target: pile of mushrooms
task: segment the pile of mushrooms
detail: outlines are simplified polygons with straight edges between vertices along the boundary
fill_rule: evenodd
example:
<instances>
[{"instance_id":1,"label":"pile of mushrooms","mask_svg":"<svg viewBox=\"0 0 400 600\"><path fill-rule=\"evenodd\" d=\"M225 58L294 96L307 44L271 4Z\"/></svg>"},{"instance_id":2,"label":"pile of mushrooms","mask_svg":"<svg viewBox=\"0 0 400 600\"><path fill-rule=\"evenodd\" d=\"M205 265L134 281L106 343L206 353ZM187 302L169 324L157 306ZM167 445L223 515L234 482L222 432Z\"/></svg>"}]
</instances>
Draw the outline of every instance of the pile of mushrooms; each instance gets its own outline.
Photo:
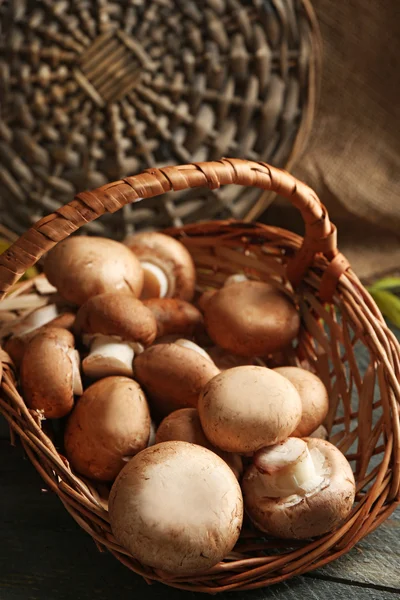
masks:
<instances>
[{"instance_id":1,"label":"pile of mushrooms","mask_svg":"<svg viewBox=\"0 0 400 600\"><path fill-rule=\"evenodd\" d=\"M28 408L44 419L62 419L64 435L63 450L72 470L90 482L99 482L109 488L109 514L112 531L117 541L142 564L180 577L205 571L229 555L238 540L243 524L244 509L254 526L269 536L299 540L322 535L339 527L351 511L355 496L355 481L347 458L330 442L324 425L329 411L329 397L324 383L311 371L276 361L294 344L300 328L300 315L292 293L281 285L248 279L244 274L230 275L221 290L201 290L196 287L196 272L192 258L183 243L160 233L139 233L120 243L103 238L74 236L58 244L44 259L44 274L56 291L47 305L16 321L12 334L2 342L18 370L21 391Z\"/></svg>"}]
</instances>

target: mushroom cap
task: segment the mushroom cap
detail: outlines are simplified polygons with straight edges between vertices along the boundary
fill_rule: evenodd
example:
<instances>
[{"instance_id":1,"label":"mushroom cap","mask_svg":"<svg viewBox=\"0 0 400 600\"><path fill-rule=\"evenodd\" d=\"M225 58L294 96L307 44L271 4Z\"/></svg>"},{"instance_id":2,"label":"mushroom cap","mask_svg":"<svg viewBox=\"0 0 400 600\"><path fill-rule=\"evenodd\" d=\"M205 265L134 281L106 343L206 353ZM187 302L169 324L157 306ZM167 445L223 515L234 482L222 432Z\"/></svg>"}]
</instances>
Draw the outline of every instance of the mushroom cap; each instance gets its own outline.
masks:
<instances>
[{"instance_id":1,"label":"mushroom cap","mask_svg":"<svg viewBox=\"0 0 400 600\"><path fill-rule=\"evenodd\" d=\"M203 571L220 562L233 548L239 536L243 518L243 507L241 490L234 474L222 459L206 448L180 441L163 442L148 448L133 458L122 471L113 485L109 500L109 512L111 527L115 538L139 561L149 566L179 575L186 575Z\"/></svg>"},{"instance_id":2,"label":"mushroom cap","mask_svg":"<svg viewBox=\"0 0 400 600\"><path fill-rule=\"evenodd\" d=\"M243 467L241 458L238 454L228 453L220 450L211 444L204 434L199 417L198 412L195 408L184 408L175 411L168 415L160 424L156 433L155 443L159 443L169 441L183 441L205 447L217 454L228 464L238 479L242 475Z\"/></svg>"},{"instance_id":3,"label":"mushroom cap","mask_svg":"<svg viewBox=\"0 0 400 600\"><path fill-rule=\"evenodd\" d=\"M75 319L75 314L70 312L65 312L56 317L48 323L45 324L34 330L22 335L13 335L4 343L4 349L9 355L13 361L14 365L18 368L20 368L21 362L26 348L31 340L39 333L51 327L55 327L70 330L72 329Z\"/></svg>"},{"instance_id":4,"label":"mushroom cap","mask_svg":"<svg viewBox=\"0 0 400 600\"><path fill-rule=\"evenodd\" d=\"M196 275L195 267L190 254L183 244L171 237L161 233L155 232L141 232L128 237L124 242L128 247L138 258L141 262L149 262L161 268L168 280L168 286L167 297L175 297L189 301L193 298L195 285ZM145 294L142 297L150 297Z\"/></svg>"},{"instance_id":5,"label":"mushroom cap","mask_svg":"<svg viewBox=\"0 0 400 600\"><path fill-rule=\"evenodd\" d=\"M74 403L74 395L73 391L74 383L74 336L65 329L48 327L35 335L26 348L21 363L20 378L25 402L29 408L41 411L46 418L60 418L66 415L72 410Z\"/></svg>"},{"instance_id":6,"label":"mushroom cap","mask_svg":"<svg viewBox=\"0 0 400 600\"><path fill-rule=\"evenodd\" d=\"M239 366L250 365L255 365L254 357L246 357L231 353L218 346L214 346L207 349L208 354L220 370L225 370Z\"/></svg>"},{"instance_id":7,"label":"mushroom cap","mask_svg":"<svg viewBox=\"0 0 400 600\"><path fill-rule=\"evenodd\" d=\"M296 429L291 435L302 438L308 436L322 424L327 415L329 407L329 397L325 386L321 380L314 374L307 370L291 366L274 368L274 371L285 377L294 385L300 396L302 404L302 417Z\"/></svg>"},{"instance_id":8,"label":"mushroom cap","mask_svg":"<svg viewBox=\"0 0 400 600\"><path fill-rule=\"evenodd\" d=\"M129 378L118 376L112 376L98 381L86 389L69 418L66 426L64 440L66 454L73 468L78 472L92 479L103 481L113 481L125 464L127 459L146 448L150 434L150 414L144 393L138 383Z\"/></svg>"},{"instance_id":9,"label":"mushroom cap","mask_svg":"<svg viewBox=\"0 0 400 600\"><path fill-rule=\"evenodd\" d=\"M89 298L79 309L76 317L75 328L76 332L88 334L98 334L118 336L124 340L141 343L145 347L151 344L156 337L157 327L156 321L151 310L147 307L131 293L125 292L108 292Z\"/></svg>"},{"instance_id":10,"label":"mushroom cap","mask_svg":"<svg viewBox=\"0 0 400 600\"><path fill-rule=\"evenodd\" d=\"M163 336L174 334L181 334L185 336L192 336L196 330L202 326L203 322L203 317L199 310L191 304L179 298L150 298L143 301L143 303L153 314L157 324L157 338Z\"/></svg>"},{"instance_id":11,"label":"mushroom cap","mask_svg":"<svg viewBox=\"0 0 400 600\"><path fill-rule=\"evenodd\" d=\"M327 441L313 438L305 438L310 451L317 448L324 457L324 467L328 470L327 479L328 485L303 496L298 495L285 498L271 498L267 496L262 481L262 476L253 464L248 468L242 480L242 486L246 510L250 518L259 529L273 536L288 539L305 539L333 531L349 514L353 506L355 495L355 485L354 476L349 463L343 454L337 448Z\"/></svg>"},{"instance_id":12,"label":"mushroom cap","mask_svg":"<svg viewBox=\"0 0 400 600\"><path fill-rule=\"evenodd\" d=\"M231 284L220 289L208 299L204 306L204 316L207 332L215 343L230 352L244 356L263 356L285 347L294 339L298 332L300 323L298 311L288 296L272 285L257 281L246 281Z\"/></svg>"},{"instance_id":13,"label":"mushroom cap","mask_svg":"<svg viewBox=\"0 0 400 600\"><path fill-rule=\"evenodd\" d=\"M177 344L158 344L148 348L134 359L134 368L135 378L142 385L149 397L151 405L161 417L179 408L192 406L197 407L199 394L207 382L220 372L212 361L206 358L194 350Z\"/></svg>"},{"instance_id":14,"label":"mushroom cap","mask_svg":"<svg viewBox=\"0 0 400 600\"><path fill-rule=\"evenodd\" d=\"M201 294L197 300L197 305L201 311L205 311L207 305L209 300L216 294L218 290L214 289L208 289Z\"/></svg>"},{"instance_id":15,"label":"mushroom cap","mask_svg":"<svg viewBox=\"0 0 400 600\"><path fill-rule=\"evenodd\" d=\"M111 291L130 292L139 297L143 286L143 270L138 259L123 244L106 238L83 236L73 236L57 244L47 255L44 262L44 271L50 283L54 285L62 297L74 304L81 305L89 298L98 294Z\"/></svg>"},{"instance_id":16,"label":"mushroom cap","mask_svg":"<svg viewBox=\"0 0 400 600\"><path fill-rule=\"evenodd\" d=\"M301 417L301 400L294 386L285 378L266 367L252 366L239 366L222 372L211 380L203 389L199 398L198 409L202 426L207 438L216 446L228 452L251 453L263 447L275 444L287 438L297 426Z\"/></svg>"}]
</instances>

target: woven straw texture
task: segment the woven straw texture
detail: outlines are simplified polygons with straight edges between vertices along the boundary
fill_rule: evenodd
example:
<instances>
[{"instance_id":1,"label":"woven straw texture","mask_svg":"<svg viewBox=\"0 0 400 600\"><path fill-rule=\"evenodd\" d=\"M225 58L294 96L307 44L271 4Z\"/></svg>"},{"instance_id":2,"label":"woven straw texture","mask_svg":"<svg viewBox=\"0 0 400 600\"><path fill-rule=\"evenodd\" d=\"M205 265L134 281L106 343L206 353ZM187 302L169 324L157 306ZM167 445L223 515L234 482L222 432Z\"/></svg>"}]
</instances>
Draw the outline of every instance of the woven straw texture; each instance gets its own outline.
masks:
<instances>
[{"instance_id":1,"label":"woven straw texture","mask_svg":"<svg viewBox=\"0 0 400 600\"><path fill-rule=\"evenodd\" d=\"M19 234L41 217L71 200L80 190L91 189L152 166L215 159L223 155L233 155L283 166L290 164L303 148L312 123L319 72L320 45L318 29L308 0L208 0L204 2L161 0L70 0L63 2L51 0L0 2L0 89L3 107L0 123L0 214L2 223ZM227 187L219 192L188 190L137 206L127 206L119 213L87 226L90 232L119 239L138 228L155 229L215 218L252 218L261 212L267 201L258 190Z\"/></svg>"},{"instance_id":2,"label":"woven straw texture","mask_svg":"<svg viewBox=\"0 0 400 600\"><path fill-rule=\"evenodd\" d=\"M167 231L186 244L196 263L199 290L221 287L227 275L238 272L291 289L288 279L295 284L293 295L299 306L302 324L296 345L282 357L285 363L310 368L322 378L329 392L330 408L326 423L331 442L338 446L351 463L357 483L356 502L350 515L340 528L317 539L298 542L270 540L246 523L235 550L221 563L195 578L178 579L140 564L118 545L111 532L104 486L95 487L72 472L65 458L56 449L50 423L41 421L35 412L28 410L18 390L14 368L6 354L2 353L3 374L0 407L14 433L19 435L27 454L47 484L59 497L73 517L94 539L101 550L106 548L128 567L148 580L156 580L184 589L214 593L222 591L251 589L275 583L322 566L345 553L389 516L400 501L400 347L371 298L336 247L336 230L329 220L326 210L311 189L288 174L266 164L225 158L221 161L154 169L77 196L73 202L37 223L0 257L0 282L3 297L25 270L50 248L89 221L144 197L157 196L167 191L201 187L215 189L222 185L234 183L273 191L286 197L300 211L305 222L305 239L279 228L230 220L189 225ZM16 286L2 304L4 318L13 311L48 301L43 294L43 277ZM354 357L357 347L369 358L367 370L360 370Z\"/></svg>"}]
</instances>

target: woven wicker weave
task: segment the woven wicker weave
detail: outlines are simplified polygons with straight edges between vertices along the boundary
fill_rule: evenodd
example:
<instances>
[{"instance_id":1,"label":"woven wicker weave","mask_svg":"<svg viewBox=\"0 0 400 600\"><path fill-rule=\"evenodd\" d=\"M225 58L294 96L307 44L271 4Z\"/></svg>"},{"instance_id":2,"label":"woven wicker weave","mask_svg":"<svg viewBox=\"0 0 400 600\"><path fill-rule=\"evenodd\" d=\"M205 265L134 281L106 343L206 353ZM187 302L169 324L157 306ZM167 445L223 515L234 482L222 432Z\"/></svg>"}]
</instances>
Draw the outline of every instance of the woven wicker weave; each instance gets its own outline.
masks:
<instances>
[{"instance_id":1,"label":"woven wicker weave","mask_svg":"<svg viewBox=\"0 0 400 600\"><path fill-rule=\"evenodd\" d=\"M289 165L301 150L309 133L314 110L320 52L318 29L308 0L125 0L110 2L103 0L30 0L0 2L0 91L3 108L0 121L0 222L19 234L37 220L72 199L76 193L140 171L150 166L215 159L225 154L268 161L277 166ZM252 218L261 213L267 201L258 190L227 187L220 192L186 191L124 210L88 227L93 233L119 238L138 228L159 228L213 218Z\"/></svg>"},{"instance_id":2,"label":"woven wicker weave","mask_svg":"<svg viewBox=\"0 0 400 600\"><path fill-rule=\"evenodd\" d=\"M0 410L9 422L12 431L19 435L29 457L50 488L55 492L80 526L94 538L100 549L106 548L128 567L148 580L157 580L179 588L215 593L228 590L249 589L271 584L324 565L346 552L390 515L400 500L400 347L371 298L336 247L336 231L322 205L311 189L288 174L263 163L227 159L221 161L154 169L93 191L79 194L73 202L37 223L0 257L0 287L3 297L26 269L48 250L86 223L144 197L157 196L167 191L203 187L214 189L232 183L274 191L286 197L300 210L306 225L305 240L285 230L265 225L226 221L190 225L168 231L186 244L196 263L199 289L221 286L227 275L243 271L249 276L281 285L289 278L294 284L303 324L296 346L285 358L290 364L307 366L317 372L327 387L330 397L330 408L326 424L332 441L345 453L353 468L357 484L356 502L350 516L340 528L315 540L296 542L270 540L246 526L234 551L221 563L194 579L177 579L139 564L118 545L110 530L104 489L95 488L72 473L66 460L59 454L49 436L49 425L44 433L38 414L27 409L17 387L14 370L7 355L2 352L3 374L0 402ZM43 278L19 284L3 303L3 310L46 302L38 292L43 289ZM360 348L369 359L368 369L361 371L355 360L355 348Z\"/></svg>"}]
</instances>

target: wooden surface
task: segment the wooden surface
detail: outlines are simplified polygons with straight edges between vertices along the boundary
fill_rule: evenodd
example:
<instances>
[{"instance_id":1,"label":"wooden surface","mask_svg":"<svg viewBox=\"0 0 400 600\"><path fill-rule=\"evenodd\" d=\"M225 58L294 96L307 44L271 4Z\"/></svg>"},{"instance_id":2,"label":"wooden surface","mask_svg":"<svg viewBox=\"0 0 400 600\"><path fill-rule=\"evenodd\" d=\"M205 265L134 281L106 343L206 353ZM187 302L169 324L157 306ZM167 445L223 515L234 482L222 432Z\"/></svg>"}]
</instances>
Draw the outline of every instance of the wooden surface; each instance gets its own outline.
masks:
<instances>
[{"instance_id":1,"label":"wooden surface","mask_svg":"<svg viewBox=\"0 0 400 600\"><path fill-rule=\"evenodd\" d=\"M6 424L0 415L0 600L117 600L131 600L135 598L154 600L181 600L204 596L199 594L184 592L156 584L149 586L139 577L132 573L108 553L99 553L90 537L77 526L56 496L45 490L42 481L19 447L13 449L9 444ZM387 600L400 597L400 507L380 528L365 539L347 555L322 569L277 586L254 591L218 595L223 600L238 598L246 600L295 600L300 599ZM361 367L368 358L360 351L357 358ZM400 331L394 331L399 338Z\"/></svg>"}]
</instances>

